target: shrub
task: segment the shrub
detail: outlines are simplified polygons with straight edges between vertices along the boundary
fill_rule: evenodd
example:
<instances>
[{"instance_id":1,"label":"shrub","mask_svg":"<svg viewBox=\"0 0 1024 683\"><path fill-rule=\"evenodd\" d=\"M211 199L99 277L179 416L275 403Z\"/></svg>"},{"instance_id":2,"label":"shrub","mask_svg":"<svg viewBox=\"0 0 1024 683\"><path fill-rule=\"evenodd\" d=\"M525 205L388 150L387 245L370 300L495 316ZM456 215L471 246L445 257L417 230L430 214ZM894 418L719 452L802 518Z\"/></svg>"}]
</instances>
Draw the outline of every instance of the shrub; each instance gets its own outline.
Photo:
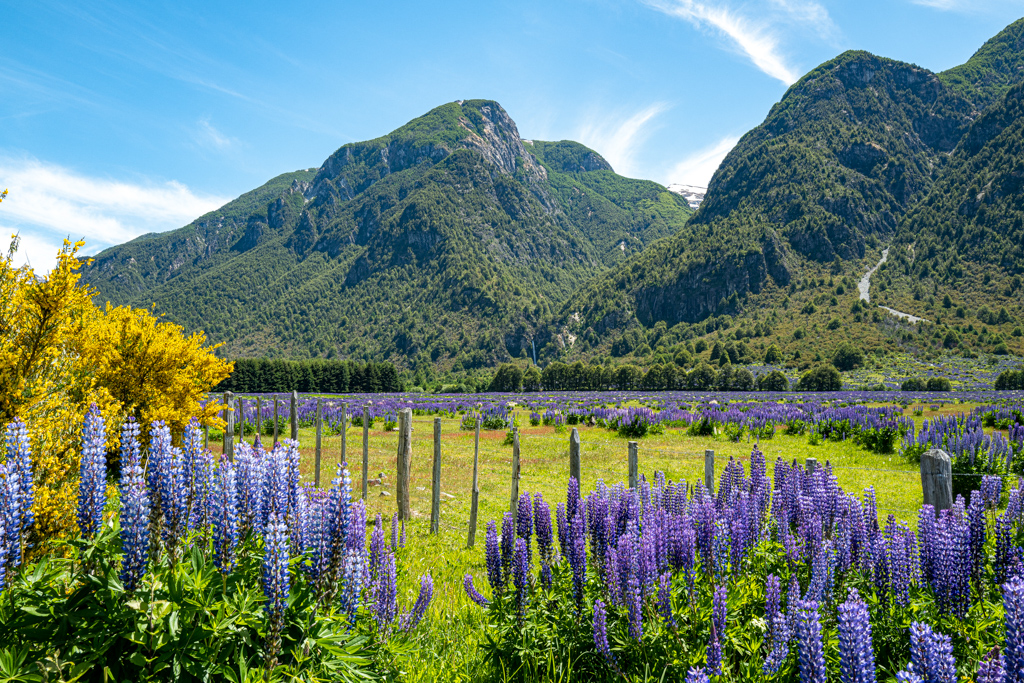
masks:
<instances>
[{"instance_id":1,"label":"shrub","mask_svg":"<svg viewBox=\"0 0 1024 683\"><path fill-rule=\"evenodd\" d=\"M842 378L839 372L834 366L822 364L808 371L802 375L798 384L798 390L803 391L840 391L842 388Z\"/></svg>"},{"instance_id":2,"label":"shrub","mask_svg":"<svg viewBox=\"0 0 1024 683\"><path fill-rule=\"evenodd\" d=\"M774 370L766 374L759 376L757 380L757 387L759 391L767 391L780 392L789 390L789 380L780 370Z\"/></svg>"},{"instance_id":3,"label":"shrub","mask_svg":"<svg viewBox=\"0 0 1024 683\"><path fill-rule=\"evenodd\" d=\"M928 379L926 387L927 391L938 392L950 392L952 389L951 383L949 379L942 377L934 377Z\"/></svg>"},{"instance_id":4,"label":"shrub","mask_svg":"<svg viewBox=\"0 0 1024 683\"><path fill-rule=\"evenodd\" d=\"M864 355L862 350L848 342L844 342L838 348L833 356L832 362L835 367L842 371L849 371L854 369L863 365L864 361Z\"/></svg>"},{"instance_id":5,"label":"shrub","mask_svg":"<svg viewBox=\"0 0 1024 683\"><path fill-rule=\"evenodd\" d=\"M784 359L779 349L774 343L766 349L764 357L764 364L775 364L780 362Z\"/></svg>"},{"instance_id":6,"label":"shrub","mask_svg":"<svg viewBox=\"0 0 1024 683\"><path fill-rule=\"evenodd\" d=\"M927 384L923 379L917 378L908 378L901 383L901 391L912 392L918 392L927 390Z\"/></svg>"}]
</instances>

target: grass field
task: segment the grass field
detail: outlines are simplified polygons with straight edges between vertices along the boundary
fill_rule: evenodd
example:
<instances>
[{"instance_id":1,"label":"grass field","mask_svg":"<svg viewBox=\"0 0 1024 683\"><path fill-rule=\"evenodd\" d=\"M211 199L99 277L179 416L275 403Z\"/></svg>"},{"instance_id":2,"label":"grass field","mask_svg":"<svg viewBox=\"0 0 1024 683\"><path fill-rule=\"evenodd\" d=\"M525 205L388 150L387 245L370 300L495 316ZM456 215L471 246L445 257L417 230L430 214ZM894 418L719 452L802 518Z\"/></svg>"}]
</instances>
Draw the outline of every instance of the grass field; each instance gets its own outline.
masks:
<instances>
[{"instance_id":1,"label":"grass field","mask_svg":"<svg viewBox=\"0 0 1024 683\"><path fill-rule=\"evenodd\" d=\"M484 543L487 521L499 520L510 504L511 446L504 444L505 431L482 431L480 440L479 473L480 504L475 548L466 548L470 509L474 445L474 432L460 430L459 419L442 418L442 494L440 532L436 537L429 533L434 416L414 416L411 491L412 522L407 527L407 546L398 553L402 569L400 584L407 604L414 600L420 574L429 570L435 580L435 594L426 628L416 631L421 648L403 664L411 681L462 681L486 679L480 644L484 638L481 610L466 597L461 583L466 572L475 575L478 587L485 584ZM760 443L770 473L776 458L803 463L809 456L832 464L841 488L859 495L867 486L874 486L881 518L891 513L916 529L916 516L923 499L918 468L903 461L899 454L873 454L850 441L810 445L807 437L779 434ZM668 478L693 483L703 478L705 449L714 449L717 475L731 457L748 463L754 443L746 438L736 444L723 436L691 437L683 429L667 429L664 434L639 439L639 472L650 479L655 471L663 471ZM571 428L525 427L520 430L521 466L520 493L540 493L551 506L564 501L568 470L568 445ZM627 439L601 427L580 426L582 491L590 491L599 479L609 484L628 480ZM394 482L398 431L369 430L369 477L384 473L384 485L369 488L367 500L368 520L381 513L389 536L390 519L396 510ZM347 430L347 457L355 494L361 492L362 427ZM341 457L341 436L333 434L322 439L321 485L328 485ZM302 427L299 434L304 481L313 481L315 429ZM905 412L919 423L926 417L971 411L973 404L944 404L934 411L927 404L908 406ZM220 443L210 442L215 453L220 451Z\"/></svg>"}]
</instances>

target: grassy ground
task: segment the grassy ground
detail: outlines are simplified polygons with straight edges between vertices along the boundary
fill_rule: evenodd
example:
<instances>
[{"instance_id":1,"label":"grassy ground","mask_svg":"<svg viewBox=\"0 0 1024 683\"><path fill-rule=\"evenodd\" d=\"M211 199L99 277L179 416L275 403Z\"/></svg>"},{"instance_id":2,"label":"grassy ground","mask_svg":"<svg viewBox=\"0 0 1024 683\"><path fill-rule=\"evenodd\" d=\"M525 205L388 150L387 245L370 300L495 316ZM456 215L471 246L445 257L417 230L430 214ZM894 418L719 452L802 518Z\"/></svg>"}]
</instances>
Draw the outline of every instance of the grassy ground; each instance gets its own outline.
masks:
<instances>
[{"instance_id":1,"label":"grassy ground","mask_svg":"<svg viewBox=\"0 0 1024 683\"><path fill-rule=\"evenodd\" d=\"M414 601L420 573L429 571L435 579L435 595L426 626L417 631L421 646L414 657L403 663L410 681L464 681L485 679L480 645L484 636L480 610L465 597L462 577L469 572L477 578L477 586L486 592L484 545L487 521L498 520L510 504L511 446L503 444L505 431L483 431L480 440L479 472L480 504L476 546L467 550L474 447L474 433L460 430L458 419L442 419L442 495L440 532L436 537L429 534L433 416L414 416L411 504L413 518L407 529L408 543L400 553L402 591L407 605ZM898 454L878 455L849 442L809 445L807 437L780 435L760 443L770 470L777 458L802 462L809 457L832 464L840 485L847 491L859 493L869 486L875 487L880 518L891 513L916 529L916 512L923 500L917 467L903 462ZM730 457L748 461L754 443L745 439L735 444L722 436L690 437L683 430L669 429L663 434L639 440L640 472L650 479L655 471L663 471L669 478L693 483L703 478L705 449L714 449L718 474ZM568 469L569 429L527 426L521 430L521 469L520 492L541 493L554 512L555 503L564 501ZM600 427L581 426L582 492L589 492L599 479L611 484L628 479L627 439ZM369 431L369 478L384 472L384 487L369 487L367 501L369 520L381 513L387 531L396 507L394 492L397 432ZM348 459L355 493L361 492L362 428L351 428L347 434ZM341 457L341 436L323 437L321 483L327 485ZM313 479L315 456L313 428L302 428L299 435L303 454L303 477ZM907 407L908 417L921 408L917 421L940 414L968 412L972 405L944 405L934 412L926 405ZM220 444L210 443L216 453Z\"/></svg>"}]
</instances>

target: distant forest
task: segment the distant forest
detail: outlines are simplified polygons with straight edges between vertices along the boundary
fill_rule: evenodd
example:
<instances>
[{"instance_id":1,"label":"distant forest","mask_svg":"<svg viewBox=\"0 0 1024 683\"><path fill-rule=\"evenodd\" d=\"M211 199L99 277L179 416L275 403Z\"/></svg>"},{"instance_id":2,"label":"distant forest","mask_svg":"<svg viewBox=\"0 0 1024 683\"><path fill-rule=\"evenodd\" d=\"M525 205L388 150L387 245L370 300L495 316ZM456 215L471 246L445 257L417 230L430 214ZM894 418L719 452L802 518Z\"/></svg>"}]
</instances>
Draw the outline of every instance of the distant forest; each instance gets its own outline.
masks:
<instances>
[{"instance_id":1,"label":"distant forest","mask_svg":"<svg viewBox=\"0 0 1024 683\"><path fill-rule=\"evenodd\" d=\"M214 388L215 392L230 391L238 393L261 393L293 391L323 393L377 393L400 392L403 388L393 363L369 363L362 364L349 360L331 360L317 359L297 360L244 358L234 360L234 371L229 377Z\"/></svg>"}]
</instances>

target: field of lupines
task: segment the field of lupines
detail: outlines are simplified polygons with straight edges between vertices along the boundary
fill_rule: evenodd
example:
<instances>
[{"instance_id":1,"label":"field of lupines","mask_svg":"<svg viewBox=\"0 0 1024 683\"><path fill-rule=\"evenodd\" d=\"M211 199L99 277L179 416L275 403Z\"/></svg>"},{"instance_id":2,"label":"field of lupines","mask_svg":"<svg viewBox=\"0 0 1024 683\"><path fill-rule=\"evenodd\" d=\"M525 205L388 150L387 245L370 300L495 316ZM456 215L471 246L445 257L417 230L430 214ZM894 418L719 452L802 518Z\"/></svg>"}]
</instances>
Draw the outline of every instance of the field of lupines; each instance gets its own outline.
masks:
<instances>
[{"instance_id":1,"label":"field of lupines","mask_svg":"<svg viewBox=\"0 0 1024 683\"><path fill-rule=\"evenodd\" d=\"M518 422L524 434L524 467L529 491L544 492L519 501L514 520L505 521L501 510L509 506L493 500L481 513L501 520L474 551L461 550L465 529L452 521L466 509L446 508L442 537L427 534L414 506L407 547L403 528L392 526L388 497L350 504L344 555L322 550L338 507L330 501L347 500L343 477L321 491L297 482L309 480L309 428L299 430L305 442L267 450L237 443L234 465L202 450L202 434L194 425L178 450L150 427L149 447L135 451L131 435L122 437L121 459L127 466L105 491L96 425L83 431L82 526L88 532L67 557L21 568L9 560L6 591L11 601L0 600L0 623L9 645L0 658L0 671L39 672L38 657L53 681L111 660L142 679L185 678L214 670L229 681L261 678L276 650L277 676L310 680L373 677L410 680L684 680L691 667L713 676L720 648L722 675L717 680L796 680L801 675L800 623L815 631L804 602L797 602L791 580L797 576L799 600L815 602L826 676L842 679L842 613L861 615L859 603L847 599L854 586L867 608L878 680L886 680L911 661L912 618L950 636L957 668L971 674L994 646L1002 644L1001 612L996 584L1019 544L1018 502L999 514L992 501L1013 502L1016 478L1009 475L1021 449L1020 402L1012 397L969 409L929 395L927 404L879 406L865 402L878 396L786 394L787 402L758 402L751 396L349 397L349 415L369 399L381 418L405 401L423 415L444 415L454 441L476 410L489 417L496 437ZM912 448L941 443L961 462L980 464L956 482L976 481L987 494L984 581L970 584L971 605L960 621L943 621L939 587L925 574L923 559L908 582L909 603L881 609L877 548L894 527L924 548L923 536L911 531L914 514L895 520L874 513L874 496L858 497L867 541L846 543L851 502L838 483L857 488L874 478L891 478L859 465L887 463L913 482ZM613 449L621 433L644 444L700 443L734 456L714 492L680 484L676 451L648 461L675 473L678 484L656 474L637 493L593 479L601 470L585 476L594 492L581 500L575 486L562 504L565 479L536 459L547 449L554 460L565 454L549 444L569 424L578 425L587 443L607 439ZM226 574L216 485L233 472L239 539L232 568ZM12 474L31 466L17 437L8 441L7 501L25 500ZM674 550L669 539L687 517L693 534L692 567ZM209 517L164 491L210 488ZM815 476L788 462L794 446L839 468L819 468ZM800 514L809 509L833 510L819 522L820 532ZM818 595L814 561L825 565L827 595ZM768 511L754 516L753 493L768 497ZM787 456L774 464L771 480L761 451ZM366 514L384 511L385 519L367 529ZM379 418L372 439L392 439ZM425 622L414 630L397 605ZM350 454L357 452L360 429L349 431ZM604 528L588 510L606 505ZM12 539L32 520L8 523ZM304 397L300 415L314 411L315 401ZM766 659L781 662L775 674L763 670ZM892 500L887 506L914 507L913 500Z\"/></svg>"}]
</instances>

